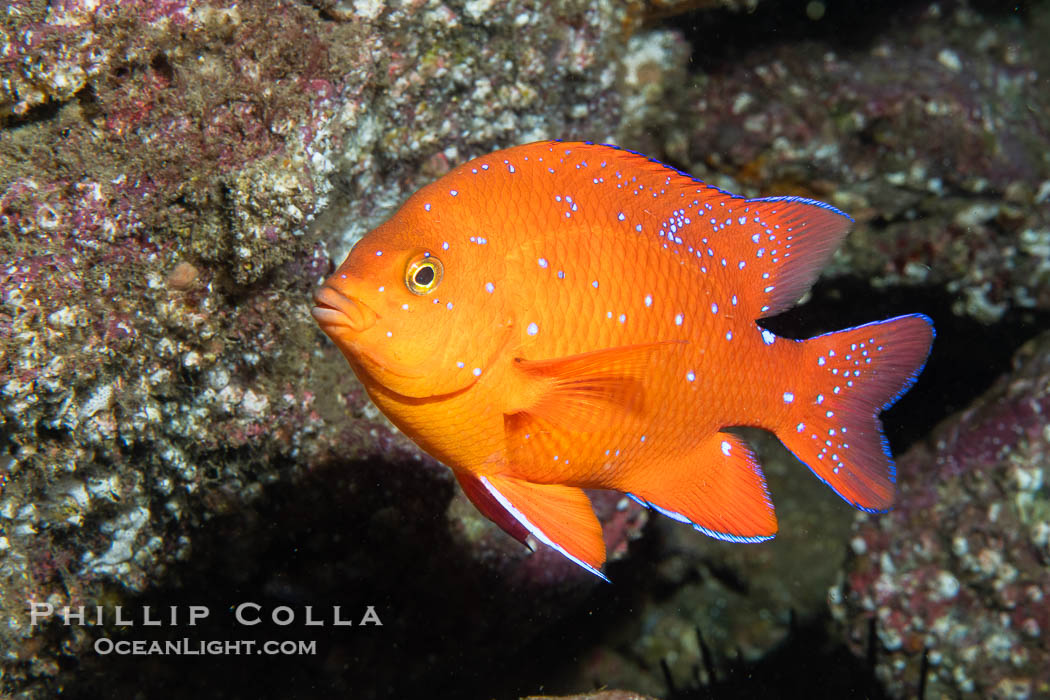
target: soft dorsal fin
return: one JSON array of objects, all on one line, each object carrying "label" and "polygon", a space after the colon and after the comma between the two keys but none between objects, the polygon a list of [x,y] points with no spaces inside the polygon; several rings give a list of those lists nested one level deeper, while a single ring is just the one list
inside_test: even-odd
[{"label": "soft dorsal fin", "polygon": [[718,265],[736,288],[740,289],[740,311],[754,318],[773,316],[793,306],[812,285],[823,267],[848,231],[853,220],[841,211],[818,201],[795,197],[772,197],[732,202],[727,208],[726,220],[733,222],[719,224],[733,229],[733,237],[721,239],[715,246],[732,248],[723,267],[719,256]]}]

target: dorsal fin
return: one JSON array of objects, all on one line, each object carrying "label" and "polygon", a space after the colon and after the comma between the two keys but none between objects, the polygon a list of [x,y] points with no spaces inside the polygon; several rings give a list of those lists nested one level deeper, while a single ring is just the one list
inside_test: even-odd
[{"label": "dorsal fin", "polygon": [[730,246],[732,254],[716,253],[717,263],[734,288],[740,289],[739,298],[740,312],[753,318],[774,316],[793,306],[812,285],[823,267],[848,231],[853,220],[841,211],[818,201],[795,197],[771,197],[732,202],[733,206],[727,205],[725,219],[719,226],[719,230],[733,228],[732,237],[727,236],[711,246]]},{"label": "dorsal fin", "polygon": [[601,191],[616,188],[618,197],[626,197],[629,204],[645,204],[620,211],[615,203],[605,200],[611,226],[620,226],[626,234],[656,236],[696,263],[704,274],[724,276],[727,288],[739,290],[733,303],[739,313],[755,318],[772,316],[789,308],[808,290],[854,221],[835,207],[815,200],[798,197],[772,197],[748,199],[726,191],[641,154],[614,146],[590,143],[546,142],[523,147],[556,156],[563,177],[577,182],[577,187],[569,188],[581,200],[590,189]]}]

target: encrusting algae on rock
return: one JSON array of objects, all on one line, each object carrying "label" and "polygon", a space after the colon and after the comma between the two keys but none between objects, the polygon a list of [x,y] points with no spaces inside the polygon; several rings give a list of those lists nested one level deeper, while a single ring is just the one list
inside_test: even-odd
[{"label": "encrusting algae on rock", "polygon": [[[406,459],[407,440],[389,438],[385,423],[344,422],[342,408],[368,402],[356,387],[329,397],[328,367],[308,360],[318,349],[312,322],[294,309],[330,262],[320,233],[334,220],[366,221],[361,212],[416,185],[404,174],[436,153],[453,159],[519,133],[614,132],[621,116],[617,69],[623,53],[621,3],[497,4],[477,23],[426,3],[387,3],[379,17],[332,18],[325,9],[336,3],[130,2],[111,0],[52,3],[12,0],[0,19],[7,71],[0,82],[0,258],[0,431],[6,439],[0,453],[0,611],[5,619],[0,646],[14,651],[0,661],[5,693],[54,683],[41,694],[50,697],[74,664],[79,681],[92,658],[113,681],[113,667],[88,652],[91,635],[45,637],[48,628],[28,625],[27,601],[94,605],[111,585],[132,596],[158,587],[165,575],[201,558],[200,540],[215,527],[215,514],[252,512],[271,483],[299,492],[306,477],[336,458]],[[463,100],[464,90],[483,85],[488,91]],[[247,556],[228,568],[243,572]],[[265,539],[257,530],[238,539]]]},{"label": "encrusting algae on rock", "polygon": [[600,577],[605,555],[600,525],[582,488],[619,490],[647,507],[719,539],[737,542],[765,541],[777,532],[777,522],[760,467],[743,441],[723,428],[744,425],[768,428],[841,497],[862,510],[885,511],[893,502],[894,468],[877,415],[911,386],[923,366],[935,334],[925,315],[904,316],[802,341],[779,338],[754,322],[789,309],[808,288],[849,227],[852,219],[829,205],[799,197],[740,198],[631,151],[589,143],[537,142],[476,158],[416,193],[391,219],[361,240],[316,295],[313,316],[343,352],[375,404],[422,448],[452,468],[464,491],[482,512],[523,543],[533,536]]}]

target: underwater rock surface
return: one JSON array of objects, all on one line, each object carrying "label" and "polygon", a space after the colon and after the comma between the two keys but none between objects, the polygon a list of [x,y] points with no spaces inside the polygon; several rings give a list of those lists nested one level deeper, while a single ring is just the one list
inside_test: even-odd
[{"label": "underwater rock surface", "polygon": [[[506,542],[485,534],[492,526],[455,513],[449,525],[444,512],[453,492],[445,475],[376,414],[336,351],[323,340],[308,314],[309,294],[331,264],[325,241],[346,247],[414,189],[465,158],[524,138],[613,135],[621,113],[617,72],[627,36],[641,18],[640,6],[570,1],[541,9],[527,3],[392,3],[80,2],[44,3],[17,0],[4,6],[0,61],[0,228],[0,348],[0,488],[0,637],[5,691],[57,674],[99,631],[28,625],[29,604],[112,606],[188,575],[199,544],[221,530],[254,553],[275,533],[255,528],[253,509],[288,490],[317,505],[319,522],[335,503],[321,499],[311,475],[350,472],[343,486],[359,496],[349,507],[390,520],[391,539],[407,538],[403,524],[428,513],[462,534],[455,545],[473,551],[481,565],[559,581],[565,570],[541,565],[547,557],[505,556]],[[364,465],[414,463],[419,484],[428,487],[425,513],[414,512]],[[623,551],[626,532],[645,521],[613,508],[613,550]],[[231,554],[213,575],[227,584],[258,567]],[[301,528],[304,518],[272,527]]]},{"label": "underwater rock surface", "polygon": [[794,627],[815,622],[826,612],[826,589],[834,583],[843,565],[854,509],[835,496],[771,436],[755,429],[743,432],[748,443],[754,447],[777,509],[780,531],[772,541],[745,545],[716,541],[668,519],[653,517],[644,544],[627,565],[634,569],[630,574],[609,570],[612,581],[640,591],[630,629],[618,635],[616,645],[594,649],[582,659],[581,681],[596,686],[628,687],[655,695],[666,693],[668,681],[684,688],[695,682],[709,687],[791,641]]},{"label": "underwater rock surface", "polygon": [[959,696],[1010,698],[1046,697],[1050,692],[1050,604],[1050,496],[1045,474],[1050,459],[1050,334],[1044,334],[1023,347],[1015,356],[1014,369],[969,409],[949,419],[899,460],[899,506],[889,515],[859,518],[851,542],[853,555],[843,586],[831,591],[834,615],[847,625],[849,638],[859,656],[874,651],[878,674],[894,697],[915,697],[925,670],[926,697]]},{"label": "underwater rock surface", "polygon": [[615,690],[604,690],[591,693],[586,693],[568,696],[530,696],[522,700],[653,700],[650,696],[642,695],[631,691]]}]

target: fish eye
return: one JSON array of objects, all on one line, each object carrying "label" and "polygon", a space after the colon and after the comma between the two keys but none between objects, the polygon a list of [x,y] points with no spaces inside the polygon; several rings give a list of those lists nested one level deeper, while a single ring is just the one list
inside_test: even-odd
[{"label": "fish eye", "polygon": [[405,272],[405,284],[412,293],[419,295],[424,295],[429,293],[437,287],[443,277],[443,265],[436,257],[426,256],[409,262]]}]

